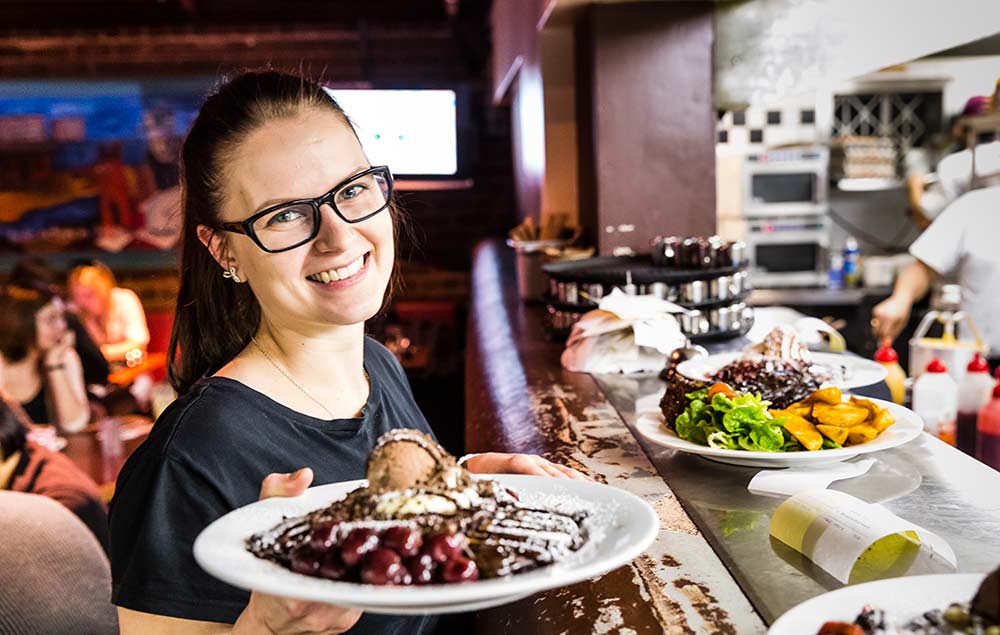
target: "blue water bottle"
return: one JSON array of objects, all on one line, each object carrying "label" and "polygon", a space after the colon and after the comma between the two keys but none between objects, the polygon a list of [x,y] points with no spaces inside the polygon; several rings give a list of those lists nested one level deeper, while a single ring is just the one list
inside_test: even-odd
[{"label": "blue water bottle", "polygon": [[845,286],[849,288],[854,288],[859,286],[860,282],[860,258],[858,244],[857,240],[853,237],[849,236],[846,241],[843,256],[843,277]]},{"label": "blue water bottle", "polygon": [[827,285],[829,289],[838,290],[843,289],[844,285],[844,256],[840,253],[831,253],[828,273],[828,283]]}]

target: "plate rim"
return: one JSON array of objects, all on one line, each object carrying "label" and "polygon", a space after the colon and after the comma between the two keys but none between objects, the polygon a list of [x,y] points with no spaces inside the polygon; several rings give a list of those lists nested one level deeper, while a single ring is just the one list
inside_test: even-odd
[{"label": "plate rim", "polygon": [[[890,412],[901,410],[909,414],[903,422],[897,417],[897,425],[905,422],[899,438],[890,439],[888,443],[876,444],[879,438],[861,445],[811,452],[767,452],[723,449],[699,445],[681,438],[673,431],[667,429],[663,426],[664,420],[662,412],[658,410],[650,410],[637,415],[635,426],[640,435],[649,441],[660,446],[724,462],[730,460],[755,461],[770,464],[789,462],[799,465],[828,463],[845,461],[863,454],[868,454],[895,448],[910,442],[919,437],[923,430],[923,425],[919,420],[919,415],[904,406],[876,398],[863,397],[883,407],[888,407]],[[657,427],[652,430],[648,429],[655,417]],[[677,441],[672,443],[663,442],[664,437]]]},{"label": "plate rim", "polygon": [[[411,597],[384,597],[384,593],[370,592],[388,588],[383,586],[315,579],[323,583],[321,592],[312,585],[300,587],[297,595],[288,595],[288,576],[301,576],[274,563],[275,571],[280,577],[272,579],[273,583],[258,584],[254,590],[305,600],[347,605],[377,611],[379,607],[390,607],[403,610],[431,606],[445,607],[501,596],[527,595],[587,580],[627,564],[646,550],[659,534],[659,519],[651,505],[642,498],[623,489],[604,484],[519,474],[473,474],[476,479],[493,479],[515,490],[532,480],[561,484],[572,483],[569,487],[605,487],[614,491],[615,502],[619,507],[626,506],[638,513],[641,524],[631,515],[628,525],[642,528],[636,539],[630,541],[625,547],[597,560],[589,558],[570,568],[557,564],[516,576],[488,579],[470,583],[432,585],[408,587],[388,587]],[[224,526],[245,515],[248,508],[279,507],[281,499],[267,499],[234,509],[211,523],[200,532],[193,545],[193,554],[199,565],[212,576],[241,589],[250,590],[249,582],[223,564],[214,562],[210,550],[217,546],[217,533],[226,531]],[[364,479],[315,486],[308,489],[316,497],[322,496],[317,490],[331,490],[337,493],[323,497],[331,501],[366,483]],[[438,601],[442,590],[448,590],[451,600],[427,602],[433,595]],[[268,521],[268,527],[279,522],[281,512],[275,509],[273,518]],[[242,539],[263,528],[252,527],[241,533]],[[360,602],[349,599],[351,595],[365,598]],[[566,492],[587,501],[584,495]],[[620,512],[611,517],[616,521],[621,519]],[[256,558],[247,551],[247,557]]]},{"label": "plate rim", "polygon": [[[949,578],[962,584],[975,582],[970,593],[970,597],[988,573],[945,573],[895,577],[858,584],[843,586],[812,597],[792,607],[777,617],[767,631],[767,635],[782,635],[782,629],[801,628],[800,620],[814,617],[818,620],[816,630],[827,621],[836,621],[842,619],[832,615],[817,614],[816,608],[842,596],[865,595],[875,589],[920,581],[929,584],[940,583],[945,578]],[[878,605],[878,601],[865,600],[862,604],[859,597],[859,605],[856,611],[860,611],[864,604]],[[788,635],[801,633],[800,630],[788,630]],[[957,597],[947,601],[947,603],[961,601]],[[947,604],[939,608],[946,608]]]},{"label": "plate rim", "polygon": [[[822,352],[809,351],[815,363],[822,363],[823,359],[835,357],[839,360],[850,360],[856,363],[861,363],[875,372],[877,366],[880,377],[877,381],[862,383],[855,383],[850,381],[840,382],[825,382],[823,386],[836,386],[844,389],[857,388],[873,385],[885,380],[887,373],[886,369],[877,362],[861,357],[844,353]],[[684,371],[686,366],[688,370],[693,366],[714,359],[729,359],[729,361],[721,364],[719,368],[745,355],[745,351],[730,351],[712,354],[683,361],[677,365],[676,371],[688,379],[695,381],[708,381],[703,377],[696,377]]]}]

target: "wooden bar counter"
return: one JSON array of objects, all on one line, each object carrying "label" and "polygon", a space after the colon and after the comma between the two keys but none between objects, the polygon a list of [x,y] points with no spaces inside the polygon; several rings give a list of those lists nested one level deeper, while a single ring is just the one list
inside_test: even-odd
[{"label": "wooden bar counter", "polygon": [[547,340],[543,326],[544,307],[523,305],[517,297],[513,252],[496,240],[479,244],[474,257],[466,371],[466,443],[468,452],[497,451],[535,453],[576,468],[602,482],[631,492],[650,502],[660,518],[660,534],[649,550],[629,565],[589,581],[543,593],[477,614],[478,633],[559,634],[607,633],[636,634],[666,633],[673,634],[715,633],[749,635],[766,631],[764,624],[734,580],[647,457],[624,422],[590,374],[571,373],[560,367],[561,343]]}]

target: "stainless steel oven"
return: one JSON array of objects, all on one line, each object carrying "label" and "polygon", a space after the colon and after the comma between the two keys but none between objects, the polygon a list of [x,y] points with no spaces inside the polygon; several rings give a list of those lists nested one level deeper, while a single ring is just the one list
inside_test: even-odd
[{"label": "stainless steel oven", "polygon": [[830,227],[830,221],[827,213],[802,216],[778,216],[766,218],[748,218],[744,220],[744,236],[750,268],[750,278],[754,286],[763,288],[772,287],[817,287],[826,285]]},{"label": "stainless steel oven", "polygon": [[744,160],[742,213],[744,217],[800,216],[814,214],[826,214],[828,207],[828,151],[824,148],[806,148],[773,150],[748,154]]}]

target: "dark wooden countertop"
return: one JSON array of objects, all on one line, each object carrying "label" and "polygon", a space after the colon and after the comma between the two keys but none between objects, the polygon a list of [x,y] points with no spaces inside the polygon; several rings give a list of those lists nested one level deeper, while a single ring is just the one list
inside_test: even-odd
[{"label": "dark wooden countertop", "polygon": [[763,623],[648,458],[591,376],[564,370],[559,361],[563,343],[547,340],[544,330],[544,306],[524,306],[517,296],[512,252],[496,240],[479,244],[474,255],[466,369],[466,443],[468,452],[497,451],[535,453],[578,469],[600,481],[629,491],[649,501],[660,517],[661,534],[649,550],[627,566],[590,581],[532,596],[511,604],[481,612],[477,617],[477,633],[637,633],[714,633],[741,634],[764,633]]}]

